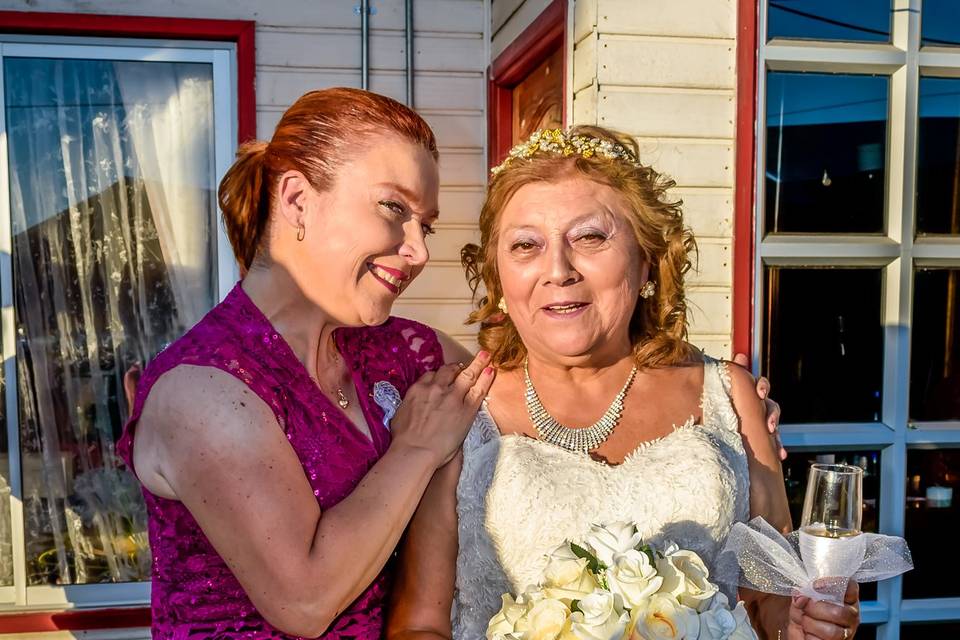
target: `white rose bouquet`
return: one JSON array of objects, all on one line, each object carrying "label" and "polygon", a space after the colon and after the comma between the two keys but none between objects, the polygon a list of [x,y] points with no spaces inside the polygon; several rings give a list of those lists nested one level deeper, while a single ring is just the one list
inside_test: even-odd
[{"label": "white rose bouquet", "polygon": [[695,553],[670,544],[660,548],[643,542],[634,523],[613,523],[593,527],[580,543],[566,542],[552,552],[538,586],[529,588],[515,598],[509,594],[502,595],[502,609],[490,620],[486,636],[488,640],[757,640],[742,601],[731,609],[727,598],[709,578],[709,573],[701,558]]}]

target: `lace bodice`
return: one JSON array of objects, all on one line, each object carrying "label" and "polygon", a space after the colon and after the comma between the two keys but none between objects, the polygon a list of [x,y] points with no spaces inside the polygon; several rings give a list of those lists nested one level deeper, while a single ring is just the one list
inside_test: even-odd
[{"label": "lace bodice", "polygon": [[536,583],[546,563],[546,555],[565,540],[579,538],[595,523],[636,520],[644,537],[652,542],[668,539],[699,553],[710,567],[732,524],[749,517],[749,475],[739,424],[731,402],[729,378],[724,364],[708,358],[705,362],[701,425],[690,421],[664,437],[641,445],[619,465],[610,466],[551,444],[520,435],[501,436],[487,411],[481,409],[465,442],[463,467],[458,486],[459,546],[455,595],[452,619],[455,640],[483,639],[489,619],[499,610],[503,592],[516,593]]},{"label": "lace bodice", "polygon": [[[401,396],[426,371],[442,365],[442,350],[432,329],[410,320],[391,318],[381,326],[338,329],[333,333],[339,350],[352,373],[356,391],[373,439],[362,434],[339,408],[323,395],[288,345],[238,285],[190,331],[159,354],[146,369],[138,385],[134,409],[116,450],[133,470],[133,431],[151,387],[164,373],[181,364],[215,367],[238,378],[270,406],[296,455],[323,511],[346,497],[390,446],[390,433],[383,425],[383,410],[372,398],[376,383],[389,382]],[[183,638],[255,639],[284,639],[292,637],[275,629],[259,614],[224,560],[220,557],[184,503],[159,497],[143,489],[148,514],[150,545],[153,556],[152,587],[152,636],[160,640],[179,640]],[[332,623],[323,639],[379,640],[382,634],[383,608],[389,581],[387,569]]]}]

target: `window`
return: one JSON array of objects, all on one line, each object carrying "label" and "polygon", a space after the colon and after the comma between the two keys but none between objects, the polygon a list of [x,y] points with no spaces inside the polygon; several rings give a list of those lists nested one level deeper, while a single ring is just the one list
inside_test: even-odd
[{"label": "window", "polygon": [[129,410],[127,395],[139,363],[144,363],[196,321],[226,293],[238,275],[228,243],[217,222],[216,185],[232,158],[236,137],[234,46],[224,43],[137,42],[5,36],[0,41],[0,138],[7,141],[0,160],[0,325],[2,332],[5,435],[0,469],[0,606],[116,605],[148,601],[150,564],[144,507],[135,478],[121,466],[113,448]]},{"label": "window", "polygon": [[952,0],[805,0],[764,0],[758,23],[756,208],[752,337],[756,369],[770,377],[784,411],[784,440],[792,452],[784,468],[792,508],[801,499],[807,466],[819,456],[865,467],[865,528],[906,537],[917,554],[917,571],[864,591],[863,617],[871,635],[887,640],[951,632],[960,622],[957,587],[935,575],[943,569],[920,568],[927,554],[947,545],[956,510],[953,495],[960,490],[960,346],[957,338],[960,266],[960,5]]}]

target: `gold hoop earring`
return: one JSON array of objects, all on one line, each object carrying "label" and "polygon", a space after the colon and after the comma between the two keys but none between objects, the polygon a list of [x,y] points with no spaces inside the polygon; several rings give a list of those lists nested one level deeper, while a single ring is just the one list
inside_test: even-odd
[{"label": "gold hoop earring", "polygon": [[303,240],[305,236],[305,226],[301,223],[299,223],[298,227],[297,240],[298,242],[303,241]]},{"label": "gold hoop earring", "polygon": [[639,294],[641,298],[646,299],[652,297],[655,293],[656,287],[653,281],[648,280],[642,287]]},{"label": "gold hoop earring", "polygon": [[507,302],[506,304],[505,298],[501,297],[497,305],[498,308],[503,314],[508,315]]}]

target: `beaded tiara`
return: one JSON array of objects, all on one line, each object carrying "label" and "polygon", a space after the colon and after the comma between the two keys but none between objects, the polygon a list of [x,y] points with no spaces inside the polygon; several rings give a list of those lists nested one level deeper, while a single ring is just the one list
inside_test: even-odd
[{"label": "beaded tiara", "polygon": [[622,160],[635,165],[640,165],[634,153],[619,143],[610,140],[580,135],[568,135],[559,129],[545,129],[534,132],[529,139],[513,147],[506,158],[498,165],[491,169],[491,173],[495,175],[501,171],[515,159],[527,159],[539,152],[551,153],[564,157],[579,155],[584,158],[597,156],[615,160]]}]

